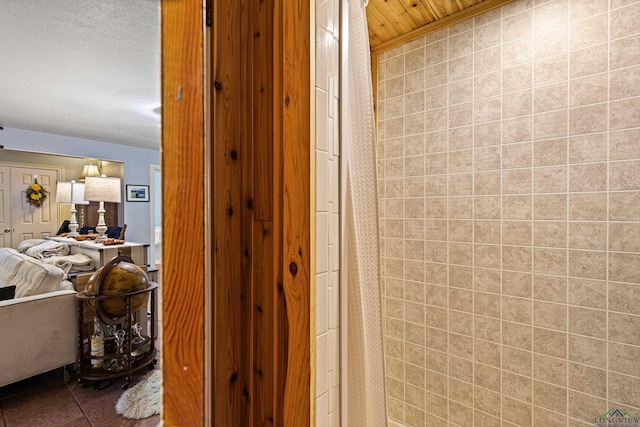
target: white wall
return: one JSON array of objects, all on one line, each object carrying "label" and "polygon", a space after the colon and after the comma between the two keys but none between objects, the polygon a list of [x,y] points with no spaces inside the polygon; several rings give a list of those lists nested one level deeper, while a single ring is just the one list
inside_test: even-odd
[{"label": "white wall", "polygon": [[340,203],[339,180],[340,154],[339,127],[339,58],[340,0],[316,0],[316,61],[315,65],[316,75],[315,89],[316,94],[316,286],[316,426],[340,426],[339,392],[340,382],[339,357],[339,260],[340,255],[339,242],[339,209]]},{"label": "white wall", "polygon": [[[4,127],[6,128],[0,132],[0,144],[7,148],[36,151],[48,153],[97,158],[108,160],[118,160],[124,162],[124,184],[150,185],[150,164],[160,164],[160,150],[147,149],[91,140],[70,137]],[[127,202],[123,200],[124,206],[124,221],[127,225],[126,238],[130,241],[145,244],[150,244],[150,203],[142,202]]]}]

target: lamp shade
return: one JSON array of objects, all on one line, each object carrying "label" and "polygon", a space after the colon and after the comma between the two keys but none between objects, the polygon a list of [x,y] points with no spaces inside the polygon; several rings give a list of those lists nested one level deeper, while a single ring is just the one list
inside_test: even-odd
[{"label": "lamp shade", "polygon": [[117,203],[121,203],[121,182],[119,178],[113,177],[87,177],[85,181],[84,195],[84,199],[88,201],[97,201]]},{"label": "lamp shade", "polygon": [[89,164],[88,165],[84,165],[83,170],[81,174],[80,179],[84,179],[87,177],[99,177],[100,173],[99,169],[97,165]]},{"label": "lamp shade", "polygon": [[71,203],[78,204],[90,204],[84,197],[85,187],[85,183],[79,183],[71,180]]},{"label": "lamp shade", "polygon": [[88,204],[90,203],[84,199],[84,184],[73,181],[69,182],[58,182],[57,186],[56,195],[56,201],[59,203]]},{"label": "lamp shade", "polygon": [[56,201],[59,203],[71,203],[71,198],[72,186],[71,182],[58,182],[56,189]]}]

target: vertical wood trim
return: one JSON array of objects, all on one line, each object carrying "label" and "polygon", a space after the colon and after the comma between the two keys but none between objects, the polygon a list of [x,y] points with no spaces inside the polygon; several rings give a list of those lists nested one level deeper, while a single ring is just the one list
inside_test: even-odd
[{"label": "vertical wood trim", "polygon": [[249,112],[253,131],[252,138],[253,173],[252,177],[253,191],[253,236],[251,252],[252,280],[252,300],[251,310],[253,321],[251,354],[253,358],[251,369],[252,398],[251,419],[254,426],[280,425],[276,422],[277,414],[276,402],[278,401],[276,382],[278,374],[276,362],[276,337],[277,271],[275,261],[278,251],[277,245],[279,241],[274,223],[278,181],[274,174],[274,158],[276,137],[274,131],[277,126],[274,120],[274,93],[276,86],[274,79],[274,0],[252,1],[251,22],[252,50],[250,54],[250,63],[252,87]]},{"label": "vertical wood trim", "polygon": [[274,378],[273,389],[275,393],[275,426],[284,426],[285,391],[287,370],[288,340],[288,326],[286,308],[286,300],[284,286],[283,255],[283,242],[282,237],[283,223],[282,198],[283,174],[282,169],[283,161],[282,148],[283,132],[283,81],[284,77],[282,63],[284,55],[283,50],[283,2],[274,0],[273,25],[273,88],[272,107],[274,112],[273,119],[273,160],[272,179],[274,191],[273,196],[274,209],[273,213],[274,219],[273,225],[275,238],[273,248],[273,283],[269,289],[273,295],[274,303],[274,312],[272,317],[274,332],[274,345],[271,349],[274,359]]},{"label": "vertical wood trim", "polygon": [[[311,253],[312,202],[311,181],[313,147],[311,67],[312,47],[311,4],[302,0],[287,2],[264,1],[262,5],[230,0],[214,0],[214,21],[206,68],[203,57],[203,2],[162,0],[163,119],[162,168],[169,178],[163,185],[165,242],[164,329],[163,367],[165,371],[163,422],[167,425],[202,425],[212,402],[205,401],[204,354],[206,265],[212,265],[213,325],[212,371],[213,420],[214,425],[266,425],[303,426],[312,424],[311,350],[312,346],[311,294],[313,283]],[[207,239],[185,238],[185,231],[207,230],[207,217],[212,221],[211,249],[206,246]],[[205,121],[204,69],[208,72],[209,112]],[[210,123],[210,146],[205,143],[205,123]],[[211,189],[211,201],[202,196],[203,189]],[[265,38],[256,41],[255,25]]]},{"label": "vertical wood trim", "polygon": [[310,292],[311,282],[310,259],[310,154],[311,148],[310,59],[310,2],[303,0],[285,1],[282,12],[282,91],[278,96],[282,113],[282,228],[283,246],[282,251],[283,289],[286,306],[278,309],[286,309],[288,353],[284,397],[284,426],[305,426],[311,423],[310,384]]},{"label": "vertical wood trim", "polygon": [[241,161],[243,157],[241,130],[244,80],[242,67],[243,61],[241,2],[232,0],[214,1],[213,54],[211,94],[212,103],[213,199],[212,205],[214,226],[213,245],[214,285],[214,355],[215,426],[240,426],[245,403],[247,375],[242,369],[248,355],[242,351],[246,331],[243,326],[245,312],[243,294],[242,253],[242,174]]},{"label": "vertical wood trim", "polygon": [[[205,108],[204,112],[205,126],[205,177],[206,183],[205,222],[206,226],[204,235],[206,240],[205,259],[211,260],[212,256],[211,249],[213,245],[213,211],[211,207],[213,203],[213,150],[211,141],[212,133],[212,107],[211,90],[206,88],[206,83],[212,76],[213,35],[210,27],[205,27],[205,45],[203,57],[205,69],[205,84],[203,90]],[[204,375],[205,381],[204,400],[204,425],[209,426],[213,424],[215,411],[214,362],[214,296],[213,279],[214,267],[212,262],[207,262],[205,266],[205,283],[204,296],[205,302],[204,335]]]},{"label": "vertical wood trim", "polygon": [[309,171],[310,182],[309,187],[309,199],[310,203],[309,210],[309,273],[310,280],[309,287],[309,312],[310,316],[309,329],[309,343],[310,353],[309,357],[310,377],[309,391],[310,419],[311,425],[315,425],[316,415],[315,395],[316,385],[316,300],[316,216],[317,209],[316,204],[316,130],[317,113],[316,108],[316,61],[316,51],[315,36],[316,30],[315,1],[310,1],[309,23],[308,27],[309,45],[309,93],[309,138],[310,138],[308,155],[310,164]]},{"label": "vertical wood trim", "polygon": [[273,224],[269,222],[263,222],[255,221],[254,226],[254,239],[253,256],[255,260],[253,266],[254,284],[254,324],[253,347],[254,360],[253,371],[253,389],[252,426],[279,425],[274,423],[275,417],[275,401],[274,386],[277,373],[274,368],[275,360],[274,348],[275,302],[275,293],[271,284],[275,283],[273,259],[273,253],[275,240]]},{"label": "vertical wood trim", "polygon": [[205,209],[202,189],[206,187],[204,165],[203,38],[202,1],[173,1],[163,0],[161,4],[162,111],[162,168],[164,176],[162,192],[163,202],[163,282],[162,286],[163,314],[163,345],[161,353],[163,374],[163,425],[201,425],[204,418],[204,298],[205,278],[204,261],[205,245],[203,239],[185,238],[186,223],[191,231],[205,229],[204,213]]},{"label": "vertical wood trim", "polygon": [[254,123],[255,157],[256,176],[260,178],[255,180],[255,198],[254,202],[256,219],[263,221],[273,221],[274,209],[274,189],[273,185],[274,151],[274,111],[273,107],[275,86],[274,81],[274,0],[253,1],[253,61],[252,68],[254,103],[252,107]]}]

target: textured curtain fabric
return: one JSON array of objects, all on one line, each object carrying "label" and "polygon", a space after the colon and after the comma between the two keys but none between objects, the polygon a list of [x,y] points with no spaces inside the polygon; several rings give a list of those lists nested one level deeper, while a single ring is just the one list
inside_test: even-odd
[{"label": "textured curtain fabric", "polygon": [[343,129],[347,130],[347,210],[347,281],[348,315],[347,408],[348,426],[361,426],[374,427],[387,425],[386,411],[384,361],[382,334],[379,241],[375,144],[375,129],[370,54],[365,7],[362,0],[350,0],[349,5],[348,66],[348,105],[347,122]]}]

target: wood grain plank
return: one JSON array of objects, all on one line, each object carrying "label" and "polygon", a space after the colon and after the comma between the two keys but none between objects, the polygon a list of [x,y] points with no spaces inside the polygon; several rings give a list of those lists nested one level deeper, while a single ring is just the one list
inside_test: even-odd
[{"label": "wood grain plank", "polygon": [[370,4],[367,8],[367,16],[373,20],[371,24],[375,31],[375,33],[379,35],[381,39],[385,40],[396,37],[402,33],[401,29],[396,27],[393,21],[390,21],[385,14],[384,9],[375,4]]},{"label": "wood grain plank", "polygon": [[439,18],[430,7],[430,2],[423,0],[401,0],[400,2],[407,14],[411,15],[413,22],[412,29],[417,27],[425,23],[431,22]]},{"label": "wood grain plank", "polygon": [[[283,244],[282,251],[283,289],[286,306],[288,351],[283,416],[285,426],[303,426],[311,424],[310,355],[310,255],[310,161],[312,136],[310,121],[312,94],[311,90],[310,49],[311,38],[310,3],[304,0],[293,0],[285,3],[282,16],[282,93],[278,96],[282,113],[282,232]],[[279,311],[286,307],[279,306]]]},{"label": "wood grain plank", "polygon": [[[310,85],[311,36],[310,4],[301,0],[284,4],[270,0],[257,5],[248,1],[219,0],[215,2],[208,82],[211,106],[206,116],[211,124],[211,150],[205,143],[202,6],[200,2],[163,0],[163,151],[163,171],[173,178],[164,185],[165,213],[164,320],[172,319],[164,327],[163,367],[166,375],[164,425],[208,425],[205,408],[214,407],[212,421],[216,425],[311,425],[312,405],[310,351],[311,262],[310,239],[310,157],[312,140],[310,120],[312,96]],[[213,325],[212,390],[213,401],[204,401],[204,336],[206,268],[212,264]],[[208,209],[212,220],[211,250],[208,254],[204,239],[184,239],[184,230],[207,230]],[[202,197],[203,189],[211,188],[212,198]]]},{"label": "wood grain plank", "polygon": [[456,0],[456,3],[459,9],[461,10],[468,7],[472,6],[480,2],[482,0]]},{"label": "wood grain plank", "polygon": [[251,355],[253,359],[251,368],[252,404],[250,415],[251,425],[258,426],[277,425],[277,383],[278,371],[277,366],[278,354],[276,340],[277,283],[275,258],[277,258],[279,237],[276,233],[274,223],[276,216],[275,208],[279,192],[274,175],[276,144],[280,143],[275,134],[274,92],[277,91],[274,77],[275,55],[274,14],[275,6],[273,0],[263,0],[252,4],[252,74],[253,88],[252,93],[253,139],[252,144],[255,169],[253,177],[254,194],[253,199],[254,217],[251,253],[252,291],[251,315],[253,320]]},{"label": "wood grain plank", "polygon": [[162,114],[162,175],[172,178],[164,180],[162,189],[163,207],[163,281],[162,285],[163,315],[163,346],[161,351],[163,375],[163,425],[202,425],[204,417],[204,292],[205,282],[204,259],[204,239],[185,239],[184,230],[205,230],[204,214],[205,208],[201,190],[206,187],[204,168],[204,150],[203,56],[202,5],[197,2],[179,2],[163,0],[161,6]]},{"label": "wood grain plank", "polygon": [[242,426],[265,425],[261,423],[253,423],[250,415],[257,410],[257,394],[253,393],[255,380],[254,369],[254,338],[256,323],[254,306],[255,302],[253,261],[262,262],[261,258],[253,257],[255,241],[254,243],[255,183],[254,173],[256,160],[256,133],[254,100],[259,89],[255,83],[255,75],[259,73],[259,68],[254,66],[255,45],[253,29],[257,18],[253,4],[258,3],[247,0],[241,0],[240,10],[241,16],[241,33],[242,67],[240,81],[246,84],[239,84],[242,91],[241,120],[240,130],[241,136],[241,148],[238,154],[240,164],[241,196],[240,205],[241,215],[240,234],[241,253],[236,255],[240,258],[241,278],[241,307],[240,320],[242,341],[240,350],[241,358],[241,379],[243,395],[241,413],[241,418],[236,425]]},{"label": "wood grain plank", "polygon": [[275,283],[273,259],[275,239],[273,223],[256,221],[253,229],[254,238],[253,255],[256,261],[253,265],[254,290],[253,295],[253,315],[254,321],[253,344],[253,364],[252,368],[254,377],[253,384],[254,407],[252,413],[253,426],[274,425],[276,407],[275,403],[276,397],[274,385],[277,372],[275,361],[276,355],[274,351],[275,329],[276,318],[275,314],[277,291],[273,285]]},{"label": "wood grain plank", "polygon": [[459,11],[460,9],[455,1],[447,0],[428,0],[434,9],[442,10],[443,16],[448,16],[455,13]]},{"label": "wood grain plank", "polygon": [[[414,28],[408,23],[403,21],[397,16],[390,15],[399,13],[407,16],[406,11],[398,4],[387,2],[371,3],[367,6],[367,16],[370,16],[376,20],[379,24],[376,28],[376,34],[380,35],[386,40],[390,38],[394,38],[406,32],[410,31]],[[396,10],[399,5],[400,11]]]},{"label": "wood grain plank", "polygon": [[432,0],[420,0],[420,3],[423,3],[425,8],[429,10],[434,19],[425,21],[423,25],[427,23],[433,22],[435,20],[440,19],[445,16],[445,12],[431,1]]},{"label": "wood grain plank", "polygon": [[371,47],[372,52],[380,53],[389,50],[418,38],[435,32],[447,27],[487,12],[510,3],[515,0],[485,0],[458,12],[445,17],[432,23],[419,27],[413,30],[389,40]]},{"label": "wood grain plank", "polygon": [[387,21],[392,23],[393,28],[402,33],[409,31],[420,25],[420,21],[414,20],[414,16],[407,12],[401,1],[393,1],[381,2],[376,4],[376,8],[386,17]]},{"label": "wood grain plank", "polygon": [[283,66],[284,51],[283,44],[284,33],[283,24],[283,2],[275,1],[273,15],[273,100],[272,108],[274,112],[273,119],[273,173],[270,179],[273,183],[274,189],[273,197],[274,203],[274,213],[273,228],[275,237],[273,247],[273,281],[270,289],[274,296],[274,323],[273,327],[274,335],[274,374],[275,378],[273,386],[275,401],[275,409],[274,426],[284,426],[285,393],[287,370],[288,340],[288,325],[286,311],[286,301],[283,283],[284,279],[284,272],[282,266],[283,243],[282,238],[283,223],[282,200],[283,175],[282,171],[283,157],[282,153],[283,127],[283,115],[282,111],[284,107],[282,100],[284,71]]},{"label": "wood grain plank", "polygon": [[274,199],[273,177],[274,113],[273,107],[274,97],[274,37],[274,0],[265,0],[253,3],[253,52],[255,65],[253,69],[254,103],[252,109],[254,118],[255,160],[256,176],[260,178],[255,180],[256,187],[254,205],[256,219],[263,221],[273,221]]},{"label": "wood grain plank", "polygon": [[369,35],[370,45],[379,44],[383,42],[383,40],[376,34],[371,33],[373,32],[369,32]]},{"label": "wood grain plank", "polygon": [[243,97],[243,66],[241,3],[237,1],[223,0],[214,3],[214,15],[216,19],[213,38],[212,94],[213,190],[212,214],[214,225],[213,250],[214,314],[214,360],[215,424],[219,426],[239,425],[244,406],[244,390],[247,380],[243,367],[243,359],[247,355],[243,352],[242,319],[243,310],[242,279],[242,163],[239,159],[243,158],[241,137]]}]

